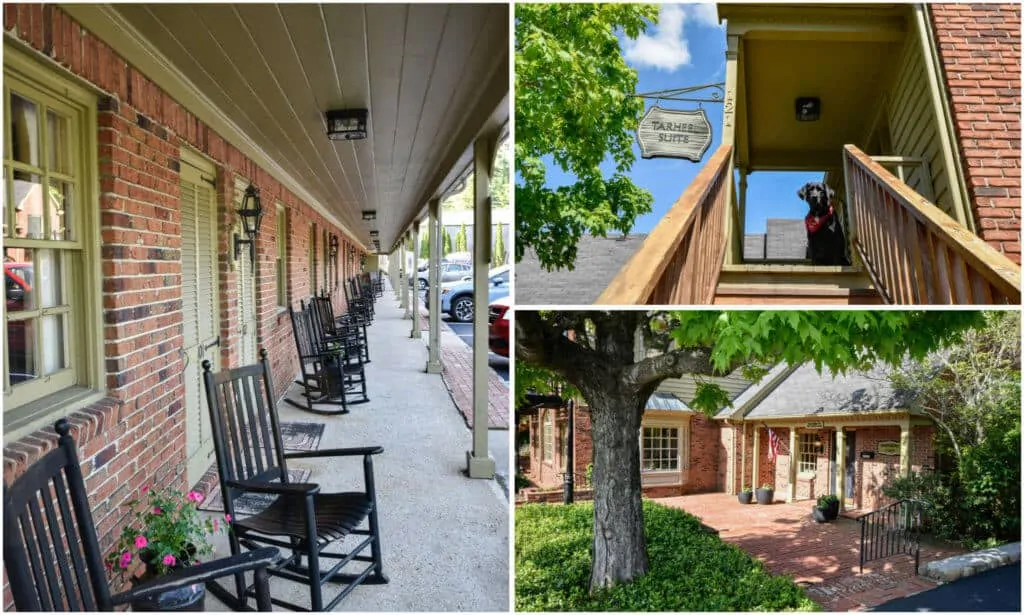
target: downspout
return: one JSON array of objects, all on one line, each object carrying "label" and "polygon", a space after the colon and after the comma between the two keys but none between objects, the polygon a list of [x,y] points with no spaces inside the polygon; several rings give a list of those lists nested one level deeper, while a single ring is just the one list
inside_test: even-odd
[{"label": "downspout", "polygon": [[938,134],[942,144],[943,159],[951,184],[951,194],[955,202],[954,212],[956,220],[973,233],[977,234],[973,211],[961,162],[963,158],[957,141],[954,137],[956,133],[944,80],[941,79],[942,65],[926,4],[914,5],[915,22],[921,43],[925,70],[931,92],[933,108],[936,112],[940,126]]}]

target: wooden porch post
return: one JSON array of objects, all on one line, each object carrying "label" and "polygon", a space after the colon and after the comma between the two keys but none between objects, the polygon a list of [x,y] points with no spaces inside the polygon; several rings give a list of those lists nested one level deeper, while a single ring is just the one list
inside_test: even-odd
[{"label": "wooden porch post", "polygon": [[[738,54],[740,37],[736,35],[727,35],[725,90],[725,95],[723,107],[723,122],[722,145],[731,145],[735,151],[736,107],[738,95]],[[734,231],[740,227],[734,210],[735,198],[732,168],[734,153],[730,155],[729,172],[725,181],[727,193],[725,219],[724,227],[726,235],[725,239],[728,243],[725,255],[725,264],[735,264],[741,261],[741,249],[736,249],[743,244],[741,238],[734,237]]]},{"label": "wooden porch post", "polygon": [[441,218],[440,199],[435,198],[428,201],[429,215],[428,222],[430,250],[428,274],[429,294],[428,306],[434,306],[428,313],[430,331],[429,335],[428,358],[426,369],[427,373],[442,373],[442,367],[440,356],[440,281],[439,270],[441,254]]},{"label": "wooden porch post", "polygon": [[407,318],[410,316],[409,307],[408,278],[411,273],[409,270],[407,243],[409,234],[406,231],[402,236],[400,242],[401,276],[399,283],[401,289],[400,300],[400,308],[405,310],[403,318]]},{"label": "wooden porch post", "polygon": [[911,429],[909,415],[908,418],[900,424],[900,475],[905,478],[909,476],[911,464],[910,463],[911,448],[910,439],[910,431]]},{"label": "wooden porch post", "polygon": [[412,254],[413,258],[412,275],[414,284],[410,290],[411,296],[411,316],[412,324],[410,332],[410,338],[416,339],[420,338],[419,299],[418,276],[418,260],[420,237],[419,233],[420,223],[418,220],[413,223],[412,236],[413,247]]}]

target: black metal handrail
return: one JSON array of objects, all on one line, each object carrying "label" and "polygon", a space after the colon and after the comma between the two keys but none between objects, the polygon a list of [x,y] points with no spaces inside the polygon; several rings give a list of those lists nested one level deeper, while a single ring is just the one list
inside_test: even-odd
[{"label": "black metal handrail", "polygon": [[924,509],[932,506],[929,502],[910,499],[902,499],[894,503],[863,515],[857,518],[861,528],[860,553],[860,570],[862,574],[865,562],[901,554],[914,555],[916,575],[919,571],[920,540],[922,531]]}]

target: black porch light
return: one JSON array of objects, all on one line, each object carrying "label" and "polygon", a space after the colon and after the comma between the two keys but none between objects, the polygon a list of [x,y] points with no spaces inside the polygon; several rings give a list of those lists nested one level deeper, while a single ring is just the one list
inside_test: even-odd
[{"label": "black porch light", "polygon": [[368,235],[372,238],[375,238],[379,236],[379,231],[377,230],[370,230]]},{"label": "black porch light", "polygon": [[241,208],[237,210],[243,226],[243,230],[247,239],[243,239],[235,232],[234,237],[234,255],[237,260],[240,255],[241,244],[249,244],[250,259],[254,264],[255,258],[254,245],[264,213],[258,189],[250,183],[245,191]]},{"label": "black porch light", "polygon": [[328,110],[327,115],[328,137],[332,140],[354,140],[365,139],[367,135],[367,125],[368,109],[344,109],[342,110]]},{"label": "black porch light", "polygon": [[362,210],[362,220],[367,221],[372,221],[376,219],[376,210]]},{"label": "black porch light", "polygon": [[819,98],[815,97],[798,97],[795,102],[796,121],[816,121],[820,119],[821,109],[821,103]]},{"label": "black porch light", "polygon": [[338,255],[338,251],[339,241],[337,236],[332,234],[329,241],[329,254],[332,258]]}]

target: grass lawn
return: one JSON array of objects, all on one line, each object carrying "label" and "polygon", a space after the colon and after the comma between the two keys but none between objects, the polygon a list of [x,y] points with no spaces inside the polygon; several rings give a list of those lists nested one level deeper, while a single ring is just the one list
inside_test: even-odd
[{"label": "grass lawn", "polygon": [[517,508],[515,528],[515,610],[520,611],[755,611],[820,610],[788,577],[771,575],[759,561],[702,529],[697,518],[685,512],[644,501],[644,512],[650,572],[635,582],[590,595],[587,590],[592,556],[593,526],[593,505],[589,502],[570,505],[527,505]]}]

